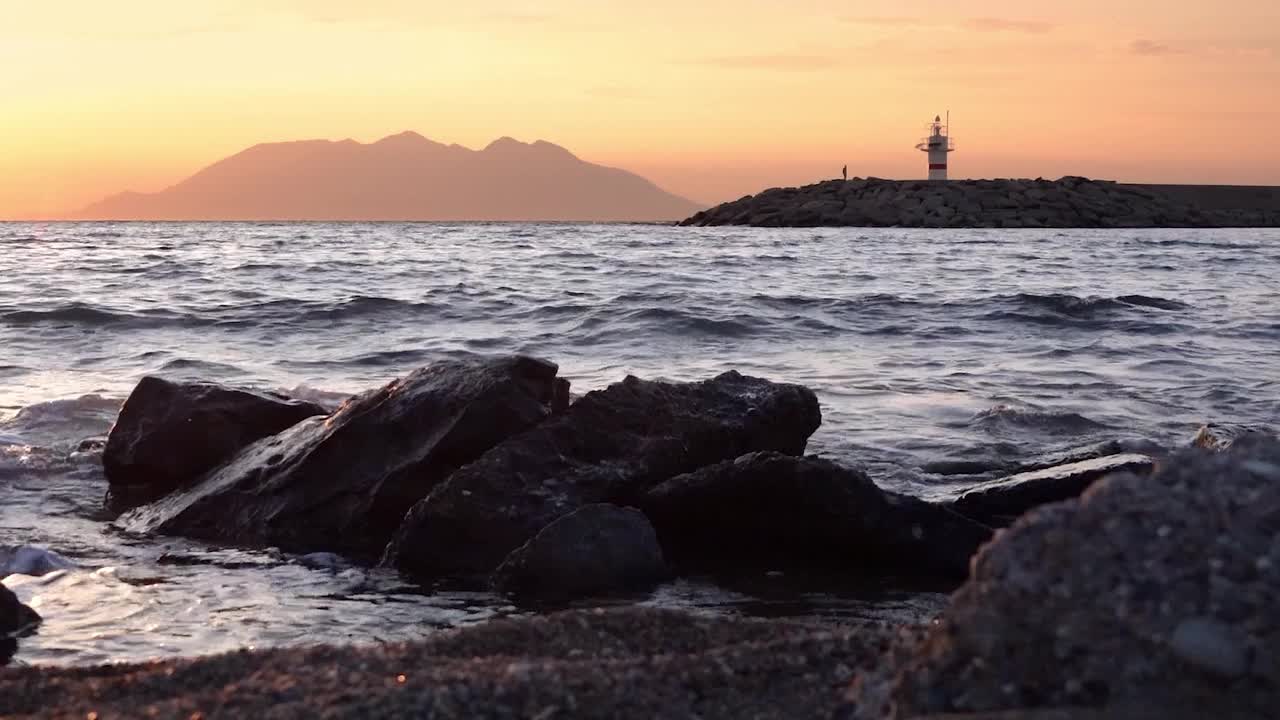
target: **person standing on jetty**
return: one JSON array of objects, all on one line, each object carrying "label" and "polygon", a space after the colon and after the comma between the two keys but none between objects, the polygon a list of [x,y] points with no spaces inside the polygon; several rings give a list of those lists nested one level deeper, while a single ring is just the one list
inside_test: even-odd
[{"label": "person standing on jetty", "polygon": [[843,180],[847,182],[848,178],[848,170],[847,164],[842,167],[842,176]]}]

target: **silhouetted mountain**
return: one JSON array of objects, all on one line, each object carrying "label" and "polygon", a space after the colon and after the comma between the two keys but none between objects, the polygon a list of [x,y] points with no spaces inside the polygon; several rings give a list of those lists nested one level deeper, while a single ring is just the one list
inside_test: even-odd
[{"label": "silhouetted mountain", "polygon": [[584,162],[564,148],[543,141],[527,144],[504,136],[480,151],[438,143],[410,131],[367,144],[352,141],[306,141],[260,144],[211,165],[171,188],[152,194],[127,192],[102,200],[73,215],[83,219],[198,220],[612,220],[655,221],[678,220],[700,209],[695,203],[666,192],[633,173]]}]

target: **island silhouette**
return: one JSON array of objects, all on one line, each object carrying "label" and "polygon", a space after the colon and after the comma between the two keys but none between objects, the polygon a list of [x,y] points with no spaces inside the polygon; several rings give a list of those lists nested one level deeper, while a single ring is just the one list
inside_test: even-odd
[{"label": "island silhouette", "polygon": [[568,221],[676,221],[702,209],[698,204],[668,192],[635,173],[585,162],[564,148],[541,140],[529,144],[504,136],[478,151],[455,144],[445,145],[413,132],[404,132],[372,142],[313,140],[259,144],[212,164],[173,186],[156,193],[122,192],[70,214],[75,220],[237,220]]}]

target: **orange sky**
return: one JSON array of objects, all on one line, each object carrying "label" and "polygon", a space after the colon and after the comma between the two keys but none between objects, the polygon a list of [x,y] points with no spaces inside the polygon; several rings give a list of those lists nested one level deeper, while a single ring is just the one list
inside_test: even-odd
[{"label": "orange sky", "polygon": [[119,190],[158,191],[211,162],[258,142],[310,138],[373,140],[405,129],[477,148],[502,135],[557,142],[588,160],[633,169],[675,192],[706,203],[728,199],[771,185],[799,183],[837,174],[846,161],[853,176],[921,177],[925,159],[911,147],[933,114],[951,108],[958,151],[952,158],[952,176],[1056,176],[1074,174],[1137,181],[1280,184],[1280,6],[1276,0],[1076,0],[1072,2],[888,0],[482,0],[466,3],[431,0],[83,0],[0,0],[0,217],[38,216],[73,208]]}]

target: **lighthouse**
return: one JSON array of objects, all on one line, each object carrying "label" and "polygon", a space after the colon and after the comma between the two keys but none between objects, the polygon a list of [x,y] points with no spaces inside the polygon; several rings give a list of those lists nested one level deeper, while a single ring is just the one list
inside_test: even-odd
[{"label": "lighthouse", "polygon": [[917,149],[927,153],[928,161],[928,179],[943,181],[948,180],[948,154],[956,150],[949,134],[949,111],[945,124],[940,116],[935,116],[935,120],[928,127],[929,135],[916,145]]}]

